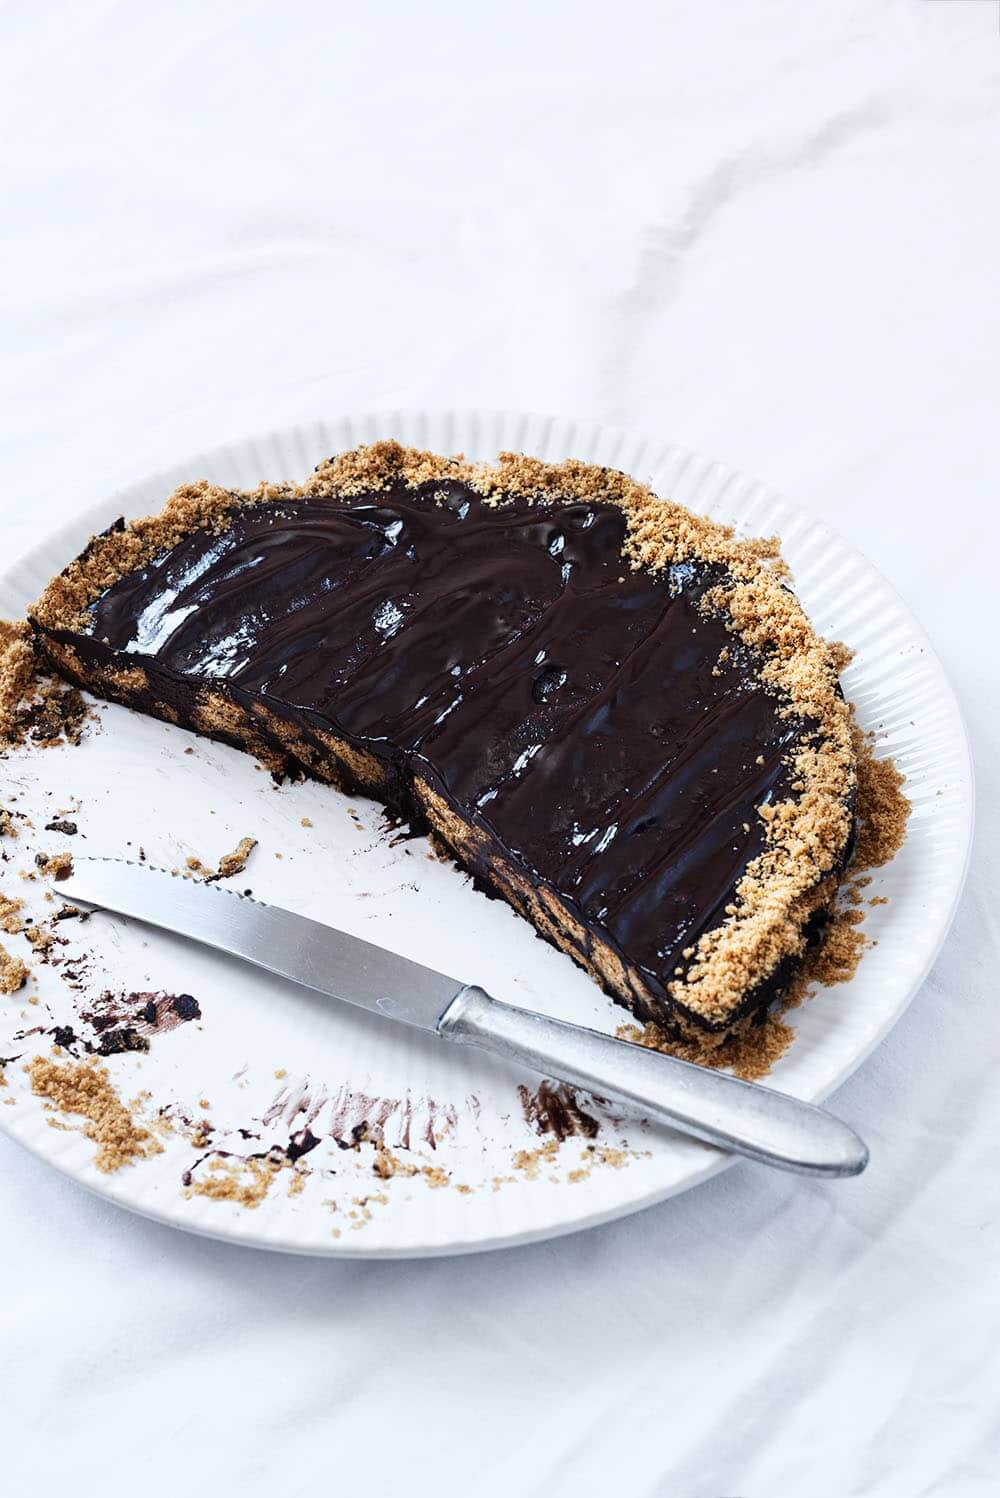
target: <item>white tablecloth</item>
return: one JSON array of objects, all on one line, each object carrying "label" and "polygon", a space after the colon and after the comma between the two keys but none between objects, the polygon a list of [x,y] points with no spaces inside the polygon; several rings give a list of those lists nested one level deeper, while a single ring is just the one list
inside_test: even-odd
[{"label": "white tablecloth", "polygon": [[559,1242],[453,1262],[331,1263],[285,1258],[198,1240],[116,1211],[0,1139],[0,1484],[45,1498],[79,1483],[107,1495],[316,1493],[663,1498],[985,1498],[1000,1486],[1000,1006],[997,999],[997,485],[1000,472],[1000,29],[991,0],[661,0],[650,3],[262,3],[92,3],[5,6],[0,19],[4,311],[0,549],[4,563],[46,526],[122,482],[217,441],[321,414],[398,405],[493,405],[571,413],[654,430],[759,475],[828,518],[889,575],[932,635],[961,697],[978,756],[980,829],[968,892],[949,943],[909,1014],[836,1101],[871,1141],[872,1166],[857,1182],[818,1184],[747,1166],[634,1219]]}]

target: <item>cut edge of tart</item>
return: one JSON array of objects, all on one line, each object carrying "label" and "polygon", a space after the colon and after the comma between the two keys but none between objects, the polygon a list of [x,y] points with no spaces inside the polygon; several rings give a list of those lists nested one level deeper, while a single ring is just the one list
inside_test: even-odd
[{"label": "cut edge of tart", "polygon": [[[178,487],[160,514],[110,527],[53,579],[29,613],[37,648],[62,676],[98,694],[247,749],[276,769],[287,759],[313,776],[373,795],[429,825],[460,864],[526,916],[539,934],[574,957],[609,994],[645,1019],[710,1042],[754,1021],[781,995],[833,900],[853,844],[857,757],[850,710],[839,688],[837,653],[815,630],[792,591],[775,539],[739,539],[731,528],[704,519],[617,471],[572,460],[553,465],[519,454],[501,453],[494,465],[447,458],[384,441],[324,461],[303,485],[263,484],[251,492],[230,491],[203,481]],[[360,746],[314,726],[309,741],[260,701],[247,710],[218,682],[192,686],[190,711],[182,713],[156,696],[146,670],[124,654],[84,660],[91,607],[117,582],[151,563],[198,531],[222,534],[235,514],[255,505],[344,500],[457,480],[495,507],[521,499],[544,505],[588,503],[618,506],[626,520],[622,557],[632,569],[656,575],[687,561],[709,564],[718,580],[698,602],[762,662],[754,680],[776,699],[778,715],[810,726],[793,744],[786,762],[791,795],[755,808],[763,824],[763,849],[746,867],[720,920],[684,952],[684,969],[663,983],[668,1008],[607,944],[595,939],[553,889],[527,879],[515,860],[504,859],[476,825],[415,771],[401,796],[380,760]]]}]

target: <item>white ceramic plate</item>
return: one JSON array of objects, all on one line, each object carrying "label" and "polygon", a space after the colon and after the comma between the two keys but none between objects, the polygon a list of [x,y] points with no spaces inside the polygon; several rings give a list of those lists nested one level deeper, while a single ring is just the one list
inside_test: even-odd
[{"label": "white ceramic plate", "polygon": [[[0,1057],[26,1057],[49,1049],[54,1024],[94,1036],[79,1012],[101,1007],[100,992],[193,994],[202,1015],[155,1036],[147,1053],[114,1056],[106,1063],[123,1097],[144,1093],[144,1116],[172,1120],[162,1154],[106,1176],[94,1167],[94,1146],[67,1115],[53,1116],[31,1092],[19,1060],[7,1064],[0,1127],[58,1168],[122,1205],[185,1229],[274,1249],[334,1255],[412,1256],[486,1249],[551,1236],[614,1218],[692,1186],[731,1163],[722,1154],[582,1100],[598,1131],[593,1137],[540,1135],[524,1113],[519,1083],[534,1092],[538,1079],[314,996],[184,942],[102,915],[85,924],[61,922],[57,966],[38,966],[30,988],[0,1005]],[[0,578],[0,616],[17,616],[92,533],[116,518],[156,511],[176,483],[203,476],[222,484],[252,487],[261,477],[301,479],[323,456],[382,437],[484,459],[511,448],[555,462],[569,455],[622,468],[698,511],[735,522],[744,533],[779,534],[800,595],[816,626],[858,652],[843,681],[860,719],[905,772],[913,809],[906,847],[870,888],[890,901],[870,910],[866,930],[877,940],[850,984],[824,991],[794,1015],[798,1039],[773,1073],[773,1084],[809,1100],[827,1098],[887,1033],[916,993],[948,930],[962,886],[974,817],[971,762],[957,704],[925,636],[893,591],[865,559],[799,507],[721,465],[657,440],[587,424],[505,413],[405,412],[317,422],[204,453],[112,496],[45,541]],[[0,867],[0,889],[25,895],[35,916],[50,914],[41,883],[18,880],[37,849],[145,856],[169,869],[193,854],[212,864],[244,834],[260,840],[238,887],[363,935],[519,1003],[611,1031],[628,1016],[505,906],[481,897],[458,871],[432,859],[424,840],[394,840],[374,804],[312,784],[275,786],[250,758],[116,707],[101,706],[98,726],[79,747],[21,750],[3,763],[3,801],[32,818]],[[308,1129],[320,1143],[277,1176],[257,1208],[192,1192],[184,1183],[215,1172],[196,1131],[207,1118],[210,1143],[246,1181],[254,1167],[241,1161]],[[354,1140],[358,1126],[383,1140],[408,1170],[385,1182],[374,1173],[375,1145]],[[41,830],[57,811],[78,804],[76,838]],[[30,956],[22,936],[6,944]]]}]

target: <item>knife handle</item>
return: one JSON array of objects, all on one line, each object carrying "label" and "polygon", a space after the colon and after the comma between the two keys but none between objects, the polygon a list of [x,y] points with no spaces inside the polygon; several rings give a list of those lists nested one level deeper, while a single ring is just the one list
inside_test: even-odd
[{"label": "knife handle", "polygon": [[442,1016],[437,1029],[443,1037],[461,1044],[469,1044],[595,1093],[622,1100],[656,1121],[722,1148],[783,1169],[811,1175],[833,1177],[859,1175],[870,1158],[865,1143],[847,1125],[823,1109],[767,1088],[581,1027],[502,1003],[473,985],[462,990]]}]

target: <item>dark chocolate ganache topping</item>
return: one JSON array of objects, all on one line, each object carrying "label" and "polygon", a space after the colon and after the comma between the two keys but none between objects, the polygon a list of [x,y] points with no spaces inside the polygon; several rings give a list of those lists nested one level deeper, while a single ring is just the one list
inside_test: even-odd
[{"label": "dark chocolate ganache topping", "polygon": [[623,561],[626,518],[614,504],[575,502],[551,506],[520,499],[493,506],[460,481],[334,501],[319,499],[259,503],[236,511],[223,534],[196,531],[154,562],[117,582],[92,605],[92,638],[148,667],[165,696],[171,680],[219,685],[244,704],[256,698],[305,728],[319,726],[381,758],[401,785],[420,775],[466,820],[481,827],[537,885],[550,886],[590,932],[596,929],[661,993],[701,933],[720,923],[746,866],[765,846],[759,804],[791,794],[785,757],[810,726],[780,715],[781,702],[755,680],[761,661],[698,604],[704,592],[721,578],[718,567],[685,561],[655,576]]}]

